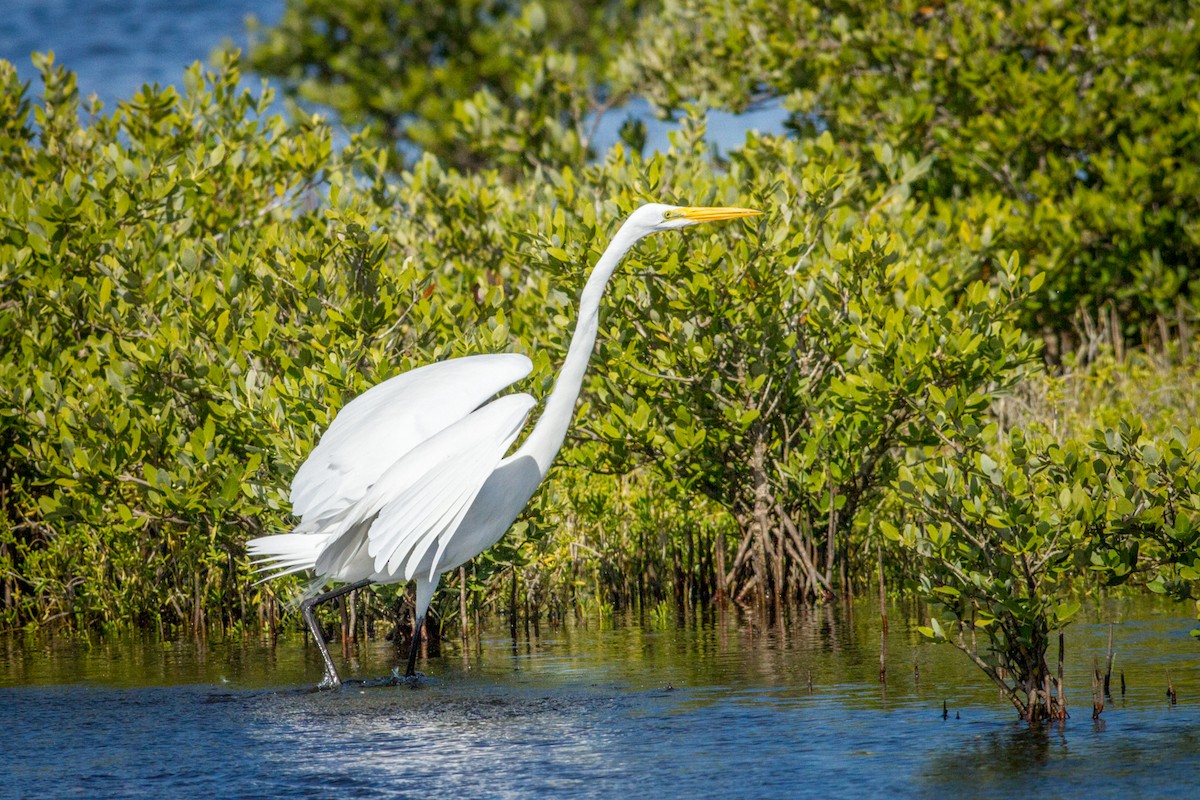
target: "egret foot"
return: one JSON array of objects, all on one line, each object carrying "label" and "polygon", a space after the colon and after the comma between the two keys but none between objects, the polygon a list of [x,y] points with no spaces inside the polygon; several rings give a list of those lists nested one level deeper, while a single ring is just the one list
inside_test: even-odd
[{"label": "egret foot", "polygon": [[388,685],[395,686],[407,686],[411,688],[415,688],[421,686],[427,677],[424,673],[416,672],[412,675],[402,675],[399,666],[393,670],[392,676],[387,681]]}]

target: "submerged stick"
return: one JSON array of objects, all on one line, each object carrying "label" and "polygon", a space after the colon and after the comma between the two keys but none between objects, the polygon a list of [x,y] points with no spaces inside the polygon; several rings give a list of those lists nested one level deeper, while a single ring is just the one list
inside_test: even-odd
[{"label": "submerged stick", "polygon": [[885,628],[881,631],[880,640],[879,671],[879,679],[881,684],[886,684],[886,676],[887,670],[886,666],[887,646],[888,642],[886,630],[886,620],[885,623]]},{"label": "submerged stick", "polygon": [[1065,646],[1064,641],[1064,635],[1061,630],[1058,636],[1058,663],[1056,683],[1057,689],[1057,702],[1058,706],[1057,711],[1056,718],[1060,720],[1064,720],[1069,716],[1067,712],[1063,689],[1064,659]]},{"label": "submerged stick", "polygon": [[1114,657],[1113,642],[1113,636],[1114,624],[1110,622],[1109,627],[1107,646],[1106,668],[1103,681],[1103,692],[1105,697],[1111,698],[1110,687],[1110,682]]},{"label": "submerged stick", "polygon": [[[882,624],[882,632],[886,636],[888,632],[888,624],[886,600],[886,593],[884,579],[881,545],[877,544],[877,561],[879,588],[880,611]],[[881,676],[882,674],[882,662],[881,664]]]},{"label": "submerged stick", "polygon": [[460,636],[464,644],[468,639],[469,632],[468,627],[467,590],[467,579],[465,566],[460,566],[458,571],[459,583]]},{"label": "submerged stick", "polygon": [[340,626],[341,644],[344,657],[348,657],[350,653],[350,635],[349,618],[347,604],[347,595],[342,595],[338,599]]}]

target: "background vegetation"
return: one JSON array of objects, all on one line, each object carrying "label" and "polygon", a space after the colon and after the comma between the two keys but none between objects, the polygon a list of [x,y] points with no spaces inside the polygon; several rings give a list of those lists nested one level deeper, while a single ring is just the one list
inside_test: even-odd
[{"label": "background vegetation", "polygon": [[[571,332],[575,294],[620,218],[644,201],[753,205],[769,212],[755,223],[647,241],[612,282],[596,354],[570,440],[549,482],[507,538],[448,585],[437,605],[442,621],[491,609],[533,622],[574,613],[686,614],[715,601],[781,617],[796,603],[832,602],[881,582],[934,603],[928,634],[960,646],[1030,719],[1059,713],[1045,648],[1089,593],[1124,583],[1187,598],[1200,574],[1200,432],[1195,423],[1200,118],[1195,4],[1114,1],[940,4],[613,2],[581,14],[570,5],[297,0],[247,57],[300,101],[286,121],[264,113],[271,96],[243,91],[237,55],[189,72],[181,88],[148,87],[111,111],[79,98],[70,72],[39,56],[37,91],[0,61],[0,613],[6,626],[275,626],[291,584],[254,585],[243,551],[246,538],[289,526],[285,486],[338,407],[369,385],[416,364],[482,350],[521,350],[535,359],[534,394],[546,392]],[[706,108],[739,109],[770,102],[788,110],[787,129],[719,154],[704,144]],[[680,120],[669,153],[643,154],[644,126],[631,116],[612,150],[596,151],[596,122],[636,96]],[[350,609],[366,622],[405,614],[402,590],[361,596]],[[355,132],[339,147],[319,107],[329,108]]]}]

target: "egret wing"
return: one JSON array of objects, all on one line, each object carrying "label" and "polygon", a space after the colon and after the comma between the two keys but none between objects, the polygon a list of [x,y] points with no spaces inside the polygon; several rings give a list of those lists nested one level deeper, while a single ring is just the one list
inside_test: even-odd
[{"label": "egret wing", "polygon": [[533,366],[528,358],[519,354],[490,354],[447,360],[405,372],[369,389],[342,408],[296,474],[291,487],[292,512],[313,522],[332,521],[361,499],[384,472],[415,447],[470,414],[498,392],[529,374]]},{"label": "egret wing", "polygon": [[[535,400],[525,393],[501,396],[417,445],[386,470],[346,516],[338,535],[350,535],[362,522],[370,521],[366,549],[374,561],[376,572],[412,580],[424,556],[440,537],[454,535],[479,491],[515,441]],[[317,570],[322,571],[322,562],[318,559]]]}]

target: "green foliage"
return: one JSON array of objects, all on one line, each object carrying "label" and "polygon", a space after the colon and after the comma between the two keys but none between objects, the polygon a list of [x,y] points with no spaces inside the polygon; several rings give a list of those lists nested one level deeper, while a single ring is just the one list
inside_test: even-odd
[{"label": "green foliage", "polygon": [[1194,596],[1200,576],[1200,428],[1194,427],[1187,432],[1177,428],[1161,438],[1147,437],[1139,423],[1122,421],[1116,429],[1098,430],[1089,448],[1095,455],[1094,467],[1100,475],[1092,494],[1104,499],[1106,527],[1090,557],[1093,569],[1112,583],[1121,583],[1138,570],[1150,571],[1149,589],[1181,599]]},{"label": "green foliage", "polygon": [[[898,529],[888,522],[880,522],[884,535],[920,556],[921,570],[917,580],[921,593],[940,604],[958,624],[950,634],[934,621],[927,635],[948,639],[969,655],[1016,704],[1024,717],[1040,706],[1052,717],[1053,694],[1039,699],[1049,673],[1044,660],[1052,628],[1061,628],[1080,607],[1067,592],[1070,578],[1078,572],[1077,554],[1090,544],[1103,520],[1087,492],[1097,483],[1093,466],[1076,441],[1063,446],[1042,432],[1016,433],[997,444],[994,423],[972,437],[962,436],[960,445],[900,469],[897,490],[916,520]],[[977,649],[976,634],[985,638],[987,648]],[[1017,688],[1025,692],[1025,699],[1017,698]]]},{"label": "green foliage", "polygon": [[[406,363],[416,345],[412,326],[427,334],[439,325],[421,290],[427,272],[412,261],[384,269],[396,251],[381,227],[387,219],[357,182],[379,166],[354,147],[335,156],[329,130],[317,117],[288,124],[259,116],[269,99],[240,91],[238,68],[229,63],[218,73],[187,72],[185,93],[149,86],[109,115],[90,105],[88,126],[79,123],[74,76],[39,56],[46,95],[33,108],[22,91],[5,92],[0,115],[7,123],[0,177],[0,418],[3,428],[0,551],[6,570],[7,622],[63,620],[80,626],[121,621],[201,623],[207,610],[245,614],[246,572],[241,550],[245,537],[286,525],[283,486],[342,400]],[[12,65],[0,62],[0,81],[17,86]]]},{"label": "green foliage", "polygon": [[[153,87],[85,128],[75,118],[72,76],[45,63],[46,98],[34,109],[42,138],[27,133],[8,153],[6,228],[5,372],[6,556],[18,576],[12,619],[200,621],[209,607],[228,616],[246,581],[240,544],[258,531],[287,526],[282,488],[338,406],[368,385],[416,362],[481,350],[521,349],[535,357],[535,391],[545,392],[571,332],[575,291],[621,217],[645,200],[759,205],[771,212],[762,223],[648,241],[612,283],[601,346],[567,463],[624,469],[643,460],[662,468],[635,496],[673,498],[668,506],[626,496],[615,507],[633,508],[630,525],[596,551],[603,585],[631,567],[665,576],[657,583],[591,593],[609,605],[675,596],[690,601],[758,585],[784,595],[817,591],[816,567],[795,558],[799,546],[811,562],[826,530],[839,535],[838,564],[848,558],[852,521],[890,471],[892,448],[934,437],[929,410],[913,399],[928,383],[967,407],[984,406],[991,388],[1013,382],[1033,352],[1010,325],[1018,283],[991,289],[961,276],[1006,266],[990,252],[999,207],[928,208],[908,200],[909,187],[926,165],[881,153],[893,181],[871,186],[828,138],[811,145],[754,137],[726,171],[713,171],[695,121],[679,138],[676,152],[646,160],[617,151],[603,164],[506,183],[493,173],[455,173],[427,155],[389,186],[381,180],[383,160],[354,141],[345,153],[331,152],[329,131],[314,117],[290,126],[255,116],[264,101],[236,91],[236,67],[206,77],[193,70],[186,95]],[[479,562],[477,586],[515,564],[555,576],[554,523],[589,507],[582,472],[566,471],[511,540]],[[728,535],[753,535],[782,555],[723,558]],[[589,519],[611,516],[609,491]],[[699,490],[718,502],[710,508],[686,499]],[[785,544],[784,516],[803,530]],[[645,531],[664,546],[649,559]],[[664,507],[698,510],[668,521]],[[833,580],[831,562],[819,567],[826,589]],[[637,539],[638,559],[624,555]]]},{"label": "green foliage", "polygon": [[1039,326],[1064,331],[1077,308],[1113,303],[1131,334],[1159,317],[1174,317],[1178,300],[1196,306],[1200,288],[1200,104],[1194,89],[1200,73],[1200,37],[1195,36],[1196,4],[1114,0],[1067,4],[1052,0],[1008,4],[979,0],[950,4],[910,0],[887,4],[760,0],[731,4],[715,0],[669,0],[659,15],[671,24],[641,26],[621,62],[629,83],[664,110],[697,101],[732,109],[778,97],[790,112],[792,129],[806,138],[826,129],[870,166],[876,146],[936,158],[920,192],[929,198],[1002,197],[1013,205],[1003,232],[1005,246],[1019,251],[1028,274],[1047,273],[1046,283],[1029,318]]},{"label": "green foliage", "polygon": [[[718,229],[646,254],[645,267],[616,276],[609,293],[616,312],[606,325],[589,392],[590,406],[576,430],[602,445],[581,449],[579,456],[621,471],[633,463],[651,464],[671,483],[708,496],[737,520],[736,550],[721,579],[736,597],[755,587],[764,600],[828,594],[839,581],[834,572],[853,554],[852,526],[893,472],[898,447],[937,441],[944,404],[982,412],[996,391],[1017,382],[1037,351],[1012,325],[1022,289],[1012,266],[986,245],[996,209],[970,209],[964,218],[909,201],[909,185],[927,166],[897,157],[890,165],[893,183],[869,184],[827,136],[807,145],[753,136],[731,159],[727,173],[704,176],[703,129],[685,126],[666,165],[631,159],[629,177],[640,173],[665,196],[708,203],[756,202],[770,213],[748,237]],[[961,280],[986,268],[1001,275],[996,286]]]},{"label": "green foliage", "polygon": [[397,164],[416,147],[463,168],[579,160],[588,148],[587,114],[615,101],[604,91],[605,69],[617,42],[616,34],[632,26],[642,4],[636,0],[614,0],[589,4],[460,0],[444,2],[397,0],[289,0],[280,24],[262,33],[250,56],[251,66],[261,73],[279,78],[290,95],[334,110],[347,125],[368,125],[372,141],[390,148]]},{"label": "green foliage", "polygon": [[1074,585],[1080,576],[1089,572],[1107,585],[1122,584],[1138,571],[1151,573],[1151,589],[1181,597],[1190,595],[1200,561],[1200,428],[1187,435],[1177,429],[1163,441],[1144,438],[1140,427],[1122,422],[1118,430],[1099,431],[1093,441],[1059,438],[1038,427],[999,436],[994,423],[980,429],[980,419],[955,415],[949,445],[930,454],[918,453],[899,472],[895,487],[907,510],[907,524],[879,523],[884,535],[918,557],[917,588],[955,621],[949,632],[934,620],[926,635],[953,643],[981,667],[1029,721],[1060,716],[1059,698],[1051,691],[1046,654],[1052,631],[1067,624],[1080,607]]},{"label": "green foliage", "polygon": [[[350,125],[370,123],[375,141],[418,147],[463,167],[502,166],[507,170],[582,163],[599,115],[640,94],[665,115],[692,104],[738,110],[775,99],[791,112],[789,127],[802,139],[829,131],[872,182],[892,180],[880,151],[932,159],[926,175],[912,186],[927,201],[969,198],[979,206],[1002,201],[1005,217],[997,245],[1018,252],[1027,277],[1045,273],[1045,282],[1024,312],[1026,328],[1066,335],[1077,310],[1110,307],[1118,313],[1125,336],[1157,336],[1153,323],[1195,315],[1200,254],[1199,104],[1191,89],[1200,73],[1200,46],[1192,33],[1193,5],[1130,0],[1099,0],[1067,7],[1054,0],[1017,4],[973,0],[953,7],[910,0],[896,4],[843,3],[834,8],[804,0],[727,3],[704,0],[601,3],[582,11],[560,2],[427,4],[374,0],[335,4],[320,0],[297,0],[253,52],[254,65],[306,100],[332,108]],[[636,123],[629,123],[622,140],[641,145]]]}]

